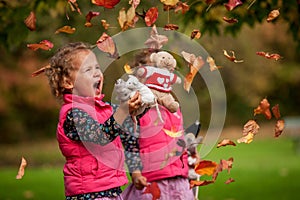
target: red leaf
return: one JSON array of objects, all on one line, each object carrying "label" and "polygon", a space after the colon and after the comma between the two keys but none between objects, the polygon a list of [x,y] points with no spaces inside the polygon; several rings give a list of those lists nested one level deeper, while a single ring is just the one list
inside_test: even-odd
[{"label": "red leaf", "polygon": [[217,148],[222,147],[220,146],[225,146],[229,145],[236,146],[236,144],[232,141],[228,139],[224,139],[218,143]]},{"label": "red leaf", "polygon": [[24,21],[25,24],[27,28],[31,31],[37,30],[36,29],[36,18],[35,13],[31,11],[29,15]]},{"label": "red leaf", "polygon": [[91,27],[92,25],[91,20],[92,18],[97,16],[100,15],[100,12],[96,12],[88,11],[90,12],[86,15],[86,19],[85,26],[87,27]]},{"label": "red leaf", "polygon": [[92,3],[98,6],[104,7],[109,9],[114,8],[114,6],[118,4],[120,1],[121,0],[91,0]]},{"label": "red leaf", "polygon": [[145,19],[144,19],[147,26],[152,26],[152,24],[154,24],[158,17],[158,8],[156,7],[152,7],[146,12],[145,17]]},{"label": "red leaf", "polygon": [[230,11],[234,9],[236,7],[243,4],[244,3],[240,0],[229,0],[228,3],[224,4],[227,10]]},{"label": "red leaf", "polygon": [[263,51],[259,52],[256,52],[257,55],[262,56],[268,59],[273,59],[277,61],[278,60],[281,58],[283,58],[278,54],[271,54],[267,52],[261,52]]},{"label": "red leaf", "polygon": [[47,50],[51,50],[53,47],[54,46],[53,43],[47,40],[44,40],[39,43],[37,44],[27,44],[27,47],[32,50],[35,51],[39,49]]},{"label": "red leaf", "polygon": [[223,20],[228,23],[233,24],[238,22],[238,20],[234,18],[228,18],[225,16],[224,15]]},{"label": "red leaf", "polygon": [[144,192],[142,193],[145,194],[150,193],[152,196],[152,200],[158,200],[160,198],[161,194],[161,192],[158,186],[157,182],[152,182],[151,184],[147,185],[147,186]]},{"label": "red leaf", "polygon": [[116,48],[115,44],[113,40],[110,36],[105,33],[103,33],[101,37],[97,40],[96,44],[99,49],[104,52],[108,53],[111,58],[119,58],[119,55]]},{"label": "red leaf", "polygon": [[164,30],[167,30],[165,31],[170,30],[178,30],[179,26],[175,24],[167,24],[164,26]]},{"label": "red leaf", "polygon": [[189,4],[188,6],[186,2],[182,3],[183,2],[179,1],[176,6],[175,9],[175,13],[179,12],[181,10],[183,15],[184,14],[189,10]]},{"label": "red leaf", "polygon": [[275,118],[278,119],[281,117],[280,110],[279,111],[279,106],[277,103],[276,105],[272,107],[272,112]]}]

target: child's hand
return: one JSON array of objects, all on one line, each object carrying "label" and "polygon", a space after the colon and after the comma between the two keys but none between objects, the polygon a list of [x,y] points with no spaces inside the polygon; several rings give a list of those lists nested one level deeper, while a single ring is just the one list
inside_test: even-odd
[{"label": "child's hand", "polygon": [[141,106],[142,102],[141,100],[141,96],[139,92],[137,91],[134,96],[130,99],[128,100],[129,110],[129,114],[132,115],[136,115],[137,112]]},{"label": "child's hand", "polygon": [[142,190],[146,185],[147,187],[147,181],[146,177],[142,176],[141,172],[140,171],[136,171],[132,173],[131,178],[132,176],[132,181],[134,185],[137,188],[135,189]]}]

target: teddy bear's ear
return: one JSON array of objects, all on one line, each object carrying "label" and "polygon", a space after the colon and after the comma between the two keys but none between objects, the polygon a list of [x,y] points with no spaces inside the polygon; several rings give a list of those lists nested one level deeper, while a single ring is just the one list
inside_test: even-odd
[{"label": "teddy bear's ear", "polygon": [[154,63],[155,63],[156,59],[156,57],[157,53],[152,53],[150,56],[150,61]]}]

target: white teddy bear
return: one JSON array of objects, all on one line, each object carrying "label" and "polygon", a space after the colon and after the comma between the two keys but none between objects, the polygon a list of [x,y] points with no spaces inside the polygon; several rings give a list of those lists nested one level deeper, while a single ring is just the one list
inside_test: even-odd
[{"label": "white teddy bear", "polygon": [[139,67],[136,72],[136,76],[140,79],[145,79],[144,84],[150,88],[156,97],[159,104],[166,107],[169,111],[173,113],[177,111],[179,107],[179,103],[175,101],[175,100],[171,93],[172,89],[172,85],[176,83],[179,84],[181,83],[181,78],[177,76],[177,75],[173,73],[177,64],[177,63],[173,56],[169,53],[165,51],[161,51],[156,53],[152,53],[150,56],[150,61],[156,66],[147,66]]}]

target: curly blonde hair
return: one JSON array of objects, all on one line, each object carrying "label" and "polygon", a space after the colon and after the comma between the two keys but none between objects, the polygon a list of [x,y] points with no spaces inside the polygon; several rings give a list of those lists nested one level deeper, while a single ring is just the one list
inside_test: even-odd
[{"label": "curly blonde hair", "polygon": [[74,70],[75,69],[74,64],[76,60],[75,60],[77,56],[75,56],[83,50],[83,51],[92,50],[91,45],[81,42],[76,42],[74,43],[70,43],[66,45],[63,47],[59,48],[52,58],[50,60],[50,66],[45,69],[45,73],[48,78],[49,83],[51,91],[54,96],[60,100],[62,100],[63,94],[69,93],[73,92],[69,90],[64,87],[64,82],[65,78],[71,78],[71,74]]}]

